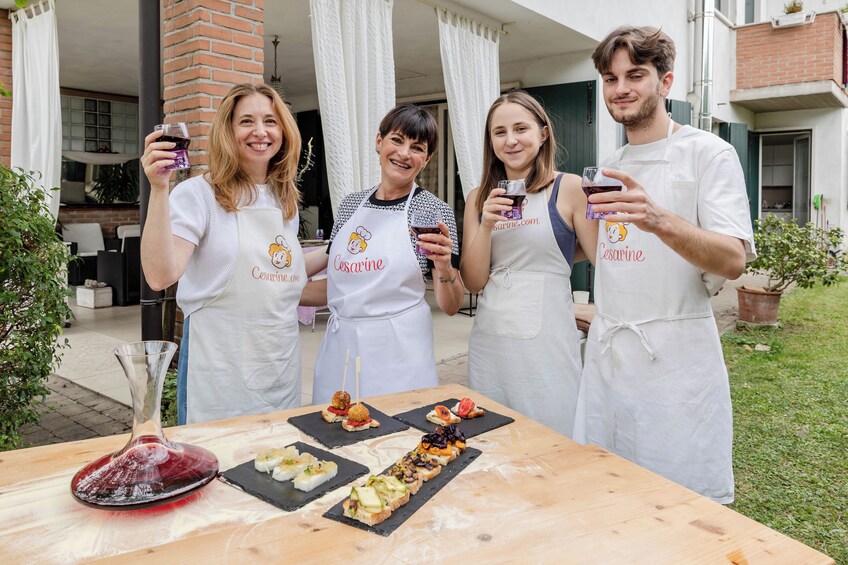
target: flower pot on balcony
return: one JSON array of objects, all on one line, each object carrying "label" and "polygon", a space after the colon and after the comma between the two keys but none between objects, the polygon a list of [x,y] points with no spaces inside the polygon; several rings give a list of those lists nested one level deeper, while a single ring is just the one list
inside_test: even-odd
[{"label": "flower pot on balcony", "polygon": [[751,324],[770,325],[774,325],[778,323],[778,312],[782,291],[775,292],[741,286],[737,288],[739,311],[739,320]]},{"label": "flower pot on balcony", "polygon": [[772,18],[772,28],[784,28],[813,23],[815,19],[816,13],[815,11],[803,11],[783,15]]}]

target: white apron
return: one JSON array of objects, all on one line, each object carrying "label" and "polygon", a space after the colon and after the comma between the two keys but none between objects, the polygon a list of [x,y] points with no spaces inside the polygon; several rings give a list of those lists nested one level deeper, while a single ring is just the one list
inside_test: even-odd
[{"label": "white apron", "polygon": [[278,208],[247,208],[237,211],[239,240],[237,264],[232,277],[222,293],[190,316],[189,349],[187,380],[187,423],[267,412],[301,406],[301,371],[298,323],[296,308],[306,280],[302,250],[297,238],[297,217],[287,222]]},{"label": "white apron", "polygon": [[488,282],[480,294],[476,315],[469,342],[468,375],[470,387],[567,436],[571,436],[581,372],[580,339],[574,318],[570,280],[571,269],[555,239],[547,205],[546,191],[527,195],[523,220],[498,223],[492,233],[491,252],[491,270]]},{"label": "white apron", "polygon": [[328,306],[332,314],[316,362],[313,386],[313,404],[326,404],[342,385],[346,352],[350,355],[346,388],[354,397],[355,385],[355,356],[362,360],[358,395],[365,397],[387,394],[438,385],[433,346],[434,339],[430,309],[424,298],[425,284],[414,249],[410,241],[407,217],[415,186],[410,192],[403,211],[382,210],[364,207],[375,187],[345,224],[338,231],[329,251],[328,276]]},{"label": "white apron", "polygon": [[[594,443],[723,504],[733,501],[732,444],[732,418],[728,377],[709,299],[700,270],[665,245],[658,237],[629,224],[600,222],[595,281],[596,315],[590,327],[575,427],[575,439],[584,443]],[[672,140],[673,121],[669,124],[664,158],[653,160],[626,159],[627,148],[619,161],[606,166],[625,171],[639,182],[657,204],[697,225],[697,197],[695,180],[674,178],[668,156]]]}]

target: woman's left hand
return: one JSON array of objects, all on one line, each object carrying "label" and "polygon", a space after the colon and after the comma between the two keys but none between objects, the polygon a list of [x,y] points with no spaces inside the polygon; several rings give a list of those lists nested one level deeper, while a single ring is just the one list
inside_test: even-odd
[{"label": "woman's left hand", "polygon": [[451,260],[453,245],[448,226],[440,221],[438,225],[440,230],[440,234],[421,234],[418,238],[418,242],[422,248],[431,252],[427,257],[433,262],[437,270],[447,272],[452,269]]}]

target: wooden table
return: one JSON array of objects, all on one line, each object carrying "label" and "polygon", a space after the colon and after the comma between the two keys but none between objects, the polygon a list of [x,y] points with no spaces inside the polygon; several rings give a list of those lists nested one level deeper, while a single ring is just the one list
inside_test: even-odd
[{"label": "wooden table", "polygon": [[[78,469],[102,454],[122,448],[129,436],[123,435],[0,453],[0,563],[105,561],[119,563],[274,563],[278,562],[365,563],[500,563],[506,561],[557,563],[808,563],[833,564],[834,560],[798,542],[595,446],[583,446],[457,384],[370,399],[370,404],[390,414],[453,397],[472,396],[483,406],[514,417],[514,423],[468,440],[483,453],[389,537],[383,537],[321,517],[324,512],[349,494],[349,485],[331,492],[294,513],[283,511],[216,480],[193,496],[167,506],[140,511],[116,512],[91,509],[76,502],[69,492],[70,479]],[[315,442],[285,422],[289,416],[316,410],[308,407],[268,415],[245,417],[168,429],[169,439],[199,444],[215,452],[224,470],[253,458],[257,451],[298,441]],[[414,446],[422,433],[411,430],[335,450],[342,456],[359,461],[377,473]]]}]

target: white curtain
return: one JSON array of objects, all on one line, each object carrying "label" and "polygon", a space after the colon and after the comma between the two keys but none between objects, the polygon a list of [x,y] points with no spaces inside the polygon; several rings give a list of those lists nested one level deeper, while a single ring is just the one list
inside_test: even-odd
[{"label": "white curtain", "polygon": [[[29,171],[40,171],[42,186],[48,189],[60,186],[62,133],[59,85],[59,61],[56,18],[54,0],[45,0],[12,13],[12,42],[13,60],[11,165]],[[60,194],[58,190],[50,192],[48,204],[52,215],[56,218],[59,208]]]},{"label": "white curtain", "polygon": [[344,195],[376,185],[380,178],[379,162],[375,149],[375,139],[381,119],[395,104],[395,79],[392,40],[392,14],[393,0],[310,0],[312,34],[319,103],[322,121],[330,195],[334,215]]},{"label": "white curtain", "polygon": [[478,186],[482,175],[483,143],[486,117],[490,104],[500,95],[499,62],[499,32],[482,24],[440,8],[436,8],[439,21],[440,50],[449,111],[451,128],[464,196],[471,190]]}]

